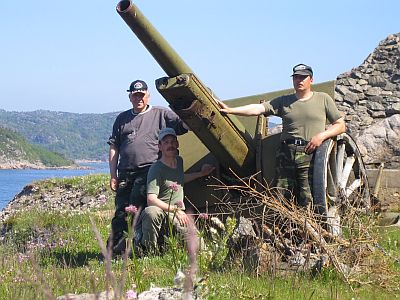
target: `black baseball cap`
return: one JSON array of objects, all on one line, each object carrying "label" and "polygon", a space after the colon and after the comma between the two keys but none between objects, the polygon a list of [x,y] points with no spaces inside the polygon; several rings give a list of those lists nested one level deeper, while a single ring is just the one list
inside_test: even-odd
[{"label": "black baseball cap", "polygon": [[126,91],[129,92],[135,93],[139,92],[144,93],[148,90],[147,84],[144,81],[140,80],[136,80],[131,83],[129,90]]},{"label": "black baseball cap", "polygon": [[313,71],[311,67],[307,65],[303,64],[297,64],[297,65],[293,67],[293,74],[290,76],[299,75],[305,75],[313,77]]}]

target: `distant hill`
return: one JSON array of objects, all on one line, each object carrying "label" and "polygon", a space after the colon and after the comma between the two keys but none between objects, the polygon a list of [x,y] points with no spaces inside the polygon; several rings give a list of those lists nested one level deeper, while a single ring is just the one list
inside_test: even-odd
[{"label": "distant hill", "polygon": [[[53,152],[59,153],[68,159],[77,160],[108,160],[108,147],[107,142],[108,138],[111,133],[113,123],[119,112],[106,113],[102,114],[85,114],[40,110],[29,112],[24,112],[6,111],[0,109],[0,126],[9,128],[17,132],[27,139],[30,143],[41,146]],[[241,120],[246,125],[250,118]],[[277,124],[270,123],[270,129]],[[250,133],[254,134],[253,128]]]},{"label": "distant hill", "polygon": [[52,152],[40,146],[31,144],[21,135],[9,129],[0,126],[0,167],[12,168],[17,167],[60,167],[73,165],[72,161],[66,159],[60,155]]},{"label": "distant hill", "polygon": [[101,160],[106,160],[108,156],[108,148],[107,141],[112,129],[113,123],[119,112],[100,114],[85,114],[40,110],[29,112],[20,112],[0,110],[0,126],[10,128],[24,136],[30,142],[41,146],[53,152],[59,153],[69,159],[78,160],[82,159]]}]

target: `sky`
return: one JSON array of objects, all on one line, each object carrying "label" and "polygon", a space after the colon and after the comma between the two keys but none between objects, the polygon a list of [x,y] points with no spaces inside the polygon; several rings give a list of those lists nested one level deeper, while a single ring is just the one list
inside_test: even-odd
[{"label": "sky", "polygon": [[[275,91],[291,87],[291,71],[294,64],[305,63],[313,66],[315,83],[331,80],[361,64],[380,42],[391,34],[400,32],[398,13],[400,9],[400,1],[396,0],[276,1],[263,0],[255,1],[220,0],[182,1],[175,0],[163,1],[139,0],[134,2],[140,10],[198,76],[222,100]],[[103,0],[95,1],[50,1],[46,0],[17,2],[2,0],[0,4],[0,108],[9,111],[31,111],[39,109],[80,113],[102,113],[126,110],[131,107],[126,90],[132,80],[143,79],[149,84],[152,105],[169,106],[156,89],[153,81],[166,75],[115,10],[118,1]]]}]

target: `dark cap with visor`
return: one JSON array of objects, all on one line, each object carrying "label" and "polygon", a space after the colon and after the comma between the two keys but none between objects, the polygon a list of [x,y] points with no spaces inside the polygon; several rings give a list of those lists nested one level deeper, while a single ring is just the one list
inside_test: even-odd
[{"label": "dark cap with visor", "polygon": [[298,75],[302,75],[309,76],[313,77],[313,71],[311,67],[307,65],[303,64],[299,64],[293,67],[293,74],[290,76]]},{"label": "dark cap with visor", "polygon": [[148,86],[147,85],[144,81],[140,80],[136,80],[132,82],[129,89],[128,88],[127,92],[135,93],[139,93],[138,92],[144,93],[148,90]]}]

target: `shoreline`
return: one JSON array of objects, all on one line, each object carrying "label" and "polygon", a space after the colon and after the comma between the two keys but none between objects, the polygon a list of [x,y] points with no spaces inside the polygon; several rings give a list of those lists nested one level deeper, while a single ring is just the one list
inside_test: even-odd
[{"label": "shoreline", "polygon": [[77,170],[94,169],[93,167],[87,166],[81,166],[76,164],[68,166],[57,166],[51,167],[42,165],[38,165],[27,163],[15,163],[13,164],[0,164],[0,170],[24,170],[28,169],[37,170],[41,170],[62,169],[70,169]]}]

